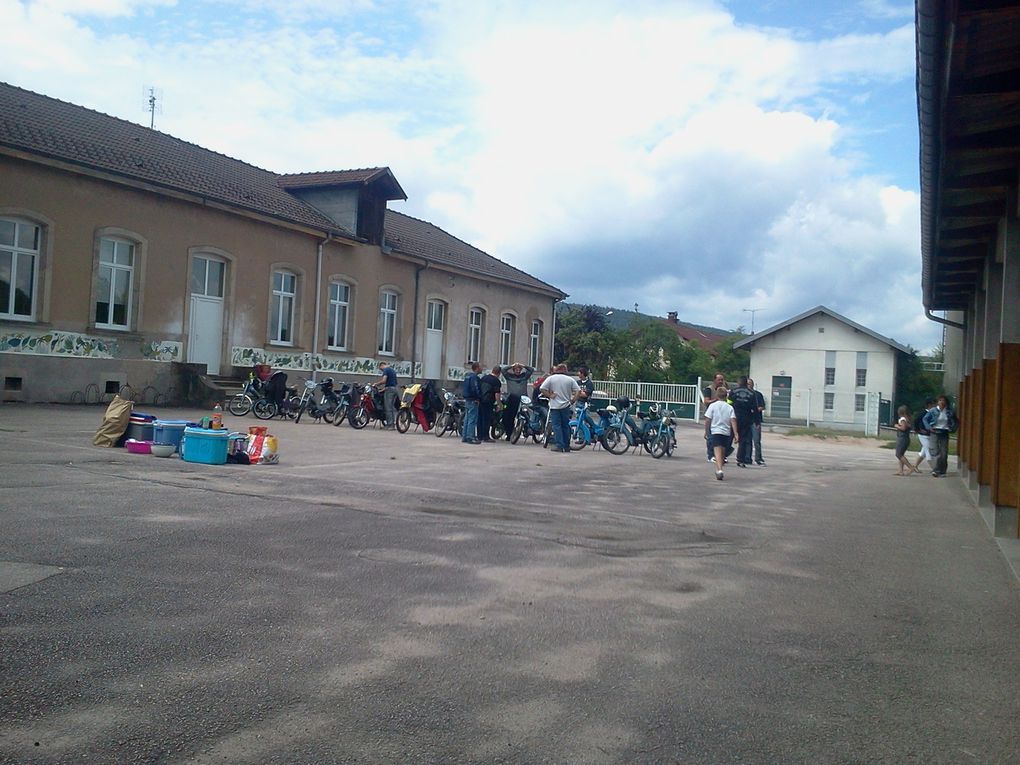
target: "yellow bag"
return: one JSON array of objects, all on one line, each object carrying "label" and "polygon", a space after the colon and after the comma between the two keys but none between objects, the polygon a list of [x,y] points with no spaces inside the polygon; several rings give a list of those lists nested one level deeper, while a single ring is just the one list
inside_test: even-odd
[{"label": "yellow bag", "polygon": [[115,395],[104,415],[103,421],[97,430],[93,440],[94,445],[104,447],[114,447],[128,428],[133,406],[133,402]]}]

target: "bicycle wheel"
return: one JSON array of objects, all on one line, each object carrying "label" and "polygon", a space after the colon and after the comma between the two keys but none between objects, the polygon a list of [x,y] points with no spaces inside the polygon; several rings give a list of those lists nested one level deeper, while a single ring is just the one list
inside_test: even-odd
[{"label": "bicycle wheel", "polygon": [[515,420],[515,424],[510,436],[510,442],[513,444],[517,444],[523,432],[523,422],[519,419]]},{"label": "bicycle wheel", "polygon": [[396,430],[401,433],[406,433],[410,427],[411,423],[411,414],[409,409],[405,408],[401,408],[397,413],[396,418]]},{"label": "bicycle wheel", "polygon": [[346,403],[340,403],[332,413],[332,424],[337,427],[347,418],[348,407]]},{"label": "bicycle wheel", "polygon": [[348,421],[352,428],[362,430],[369,422],[369,415],[362,405],[358,405],[349,409],[347,417]]},{"label": "bicycle wheel", "polygon": [[620,455],[625,453],[630,449],[630,444],[625,434],[618,427],[610,427],[603,435],[601,441],[604,448],[611,453],[615,455]]},{"label": "bicycle wheel", "polygon": [[451,418],[449,412],[443,410],[437,417],[433,429],[437,437],[443,437],[451,428],[450,424]]},{"label": "bicycle wheel", "polygon": [[272,420],[276,415],[278,408],[275,403],[261,397],[251,408],[253,414],[260,420]]},{"label": "bicycle wheel", "polygon": [[321,419],[327,423],[332,424],[334,420],[334,414],[336,410],[332,409],[326,408],[324,401],[321,409],[320,407]]},{"label": "bicycle wheel", "polygon": [[585,448],[588,444],[587,429],[584,425],[579,424],[572,428],[570,434],[569,447],[571,451],[578,451]]},{"label": "bicycle wheel", "polygon": [[252,408],[254,403],[250,396],[244,393],[238,393],[229,402],[227,407],[229,412],[235,416],[246,416]]},{"label": "bicycle wheel", "polygon": [[668,431],[664,431],[655,436],[652,442],[649,450],[653,458],[659,459],[668,453],[670,440]]}]

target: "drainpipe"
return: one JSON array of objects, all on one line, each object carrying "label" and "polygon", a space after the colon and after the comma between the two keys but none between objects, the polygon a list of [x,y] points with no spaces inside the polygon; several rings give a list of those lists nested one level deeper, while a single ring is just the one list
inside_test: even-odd
[{"label": "drainpipe", "polygon": [[965,329],[965,325],[962,323],[949,320],[943,317],[939,317],[933,314],[930,309],[925,308],[925,315],[928,319],[938,323],[956,328],[961,330]]},{"label": "drainpipe", "polygon": [[413,318],[411,372],[411,382],[413,385],[416,381],[416,371],[418,344],[419,304],[419,293],[420,275],[422,271],[426,270],[430,267],[430,263],[426,261],[421,265],[416,268],[414,288],[414,305]]},{"label": "drainpipe", "polygon": [[[324,245],[331,241],[332,233],[326,235],[325,239],[318,243],[317,248],[316,273],[315,286],[315,302],[313,332],[313,357],[318,354],[321,301],[322,269]],[[311,371],[311,375],[313,382],[316,378],[316,374],[317,370],[313,361],[313,367]]]}]

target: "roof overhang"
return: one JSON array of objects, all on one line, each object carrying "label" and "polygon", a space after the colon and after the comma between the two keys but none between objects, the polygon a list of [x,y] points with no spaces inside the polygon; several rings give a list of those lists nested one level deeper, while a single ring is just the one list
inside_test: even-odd
[{"label": "roof overhang", "polygon": [[986,259],[993,253],[1001,220],[1007,213],[1009,204],[1017,204],[1015,193],[1020,175],[1020,2],[1016,0],[916,0],[917,92],[920,145],[922,293],[924,307],[930,310],[965,310],[978,285]]}]

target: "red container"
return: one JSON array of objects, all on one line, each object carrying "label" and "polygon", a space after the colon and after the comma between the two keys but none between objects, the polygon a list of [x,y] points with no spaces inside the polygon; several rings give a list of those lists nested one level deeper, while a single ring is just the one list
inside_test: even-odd
[{"label": "red container", "polygon": [[125,447],[128,452],[136,454],[151,454],[151,448],[152,442],[147,440],[138,440],[130,438],[125,443]]}]

